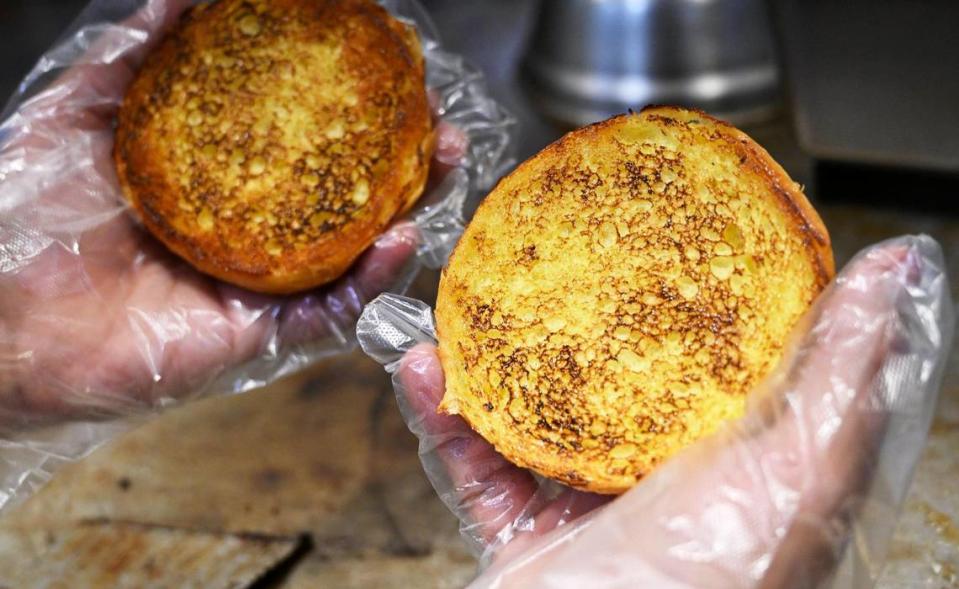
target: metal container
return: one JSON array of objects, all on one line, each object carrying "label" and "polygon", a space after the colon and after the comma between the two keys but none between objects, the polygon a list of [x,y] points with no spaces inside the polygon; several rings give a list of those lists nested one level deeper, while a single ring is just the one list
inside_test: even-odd
[{"label": "metal container", "polygon": [[573,125],[581,125],[648,104],[673,104],[696,107],[739,123],[755,121],[771,114],[778,100],[779,77],[769,16],[762,0],[543,0],[525,60],[526,81],[539,107],[549,116]]},{"label": "metal container", "polygon": [[[819,160],[855,164],[936,171],[956,176],[959,172],[959,47],[956,42],[956,29],[959,24],[959,3],[954,0],[842,0],[778,0],[772,3],[782,34],[786,67],[799,138],[804,149]],[[917,184],[900,197],[902,203],[915,201]],[[943,195],[955,204],[955,180]]]}]

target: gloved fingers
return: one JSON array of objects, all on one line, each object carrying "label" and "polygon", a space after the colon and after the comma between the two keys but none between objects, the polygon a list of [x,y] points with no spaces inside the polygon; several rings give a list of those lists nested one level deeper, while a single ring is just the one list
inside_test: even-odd
[{"label": "gloved fingers", "polygon": [[459,417],[436,413],[444,392],[444,375],[434,346],[421,344],[408,352],[403,358],[395,380],[400,403],[409,427],[420,440],[420,454],[427,472],[443,500],[461,521],[461,530],[477,549],[483,549],[520,516],[538,488],[536,481],[528,472],[506,461],[492,446],[476,433]]},{"label": "gloved fingers", "polygon": [[524,513],[516,518],[510,529],[500,531],[495,542],[489,545],[481,560],[481,565],[489,565],[498,561],[507,561],[522,553],[544,536],[591,513],[615,499],[615,496],[590,493],[564,487],[555,497],[540,499],[539,495],[544,495],[545,488],[541,488],[537,496],[530,500]]},{"label": "gloved fingers", "polygon": [[921,398],[921,387],[888,385],[889,376],[901,371],[908,380],[919,366],[907,367],[916,356],[907,336],[901,301],[907,300],[905,313],[909,313],[908,289],[919,286],[925,273],[921,254],[915,245],[876,248],[858,260],[854,270],[839,277],[830,304],[824,306],[811,336],[819,341],[799,362],[789,379],[796,383],[783,398],[788,405],[779,423],[765,433],[768,454],[795,454],[798,464],[792,476],[783,477],[800,495],[791,526],[777,550],[763,581],[762,587],[814,587],[834,569],[876,471],[888,421],[899,406],[926,406],[931,401]]},{"label": "gloved fingers", "polygon": [[585,492],[569,488],[565,488],[542,509],[535,514],[533,528],[538,531],[535,535],[539,536],[549,532],[556,528],[571,522],[588,513],[610,502],[615,497],[608,495],[602,495]]},{"label": "gloved fingers", "polygon": [[312,341],[336,331],[341,338],[348,338],[348,332],[366,303],[393,286],[404,276],[406,268],[414,258],[420,239],[419,230],[412,223],[402,222],[392,227],[379,237],[359,259],[348,273],[329,286],[304,295],[298,295],[290,300],[279,299],[280,310],[278,320],[276,344],[280,346],[296,345]]},{"label": "gloved fingers", "polygon": [[[742,422],[740,433],[730,430],[715,451],[687,457],[679,480],[674,482],[683,488],[665,499],[657,514],[659,521],[687,521],[692,525],[673,537],[665,546],[684,546],[688,553],[704,556],[702,566],[689,566],[662,549],[656,556],[662,570],[691,586],[723,586],[714,581],[724,579],[732,586],[748,586],[764,577],[771,558],[778,562],[783,534],[804,520],[828,535],[828,543],[818,545],[835,555],[837,541],[848,533],[843,524],[850,515],[836,510],[856,507],[846,502],[857,497],[868,477],[863,468],[875,460],[877,437],[881,432],[869,402],[896,328],[896,299],[905,289],[910,270],[904,248],[881,248],[851,263],[820,300],[809,319],[811,327],[804,335],[783,381],[772,385]],[[787,560],[787,567],[810,577],[827,573],[834,561]],[[799,538],[793,556],[812,548],[809,535]],[[785,577],[778,586],[788,586],[802,577]],[[779,404],[770,424],[769,404]],[[739,534],[738,547],[727,535]],[[719,550],[724,545],[735,550]]]},{"label": "gloved fingers", "polygon": [[460,417],[438,414],[437,408],[444,392],[443,374],[434,346],[420,345],[406,354],[398,372],[399,388],[403,393],[408,424],[421,441],[421,456],[444,501],[461,520],[463,534],[478,548],[482,548],[484,561],[515,553],[535,539],[607,502],[610,498],[564,488],[554,497],[544,493],[530,473],[508,462],[487,442],[470,428]]},{"label": "gloved fingers", "polygon": [[[931,391],[927,378],[914,369],[895,379],[885,378],[907,354],[901,348],[903,298],[910,299],[916,276],[927,274],[915,241],[877,248],[851,264],[818,303],[808,331],[785,377],[754,406],[742,423],[698,444],[671,460],[625,495],[588,519],[544,539],[518,559],[498,563],[476,582],[479,587],[574,587],[588,579],[596,587],[753,587],[762,582],[765,587],[811,586],[828,572],[849,533],[848,523],[869,484],[883,431],[884,413],[891,411],[886,399]],[[912,398],[910,404],[929,405],[930,398]],[[818,570],[814,558],[829,554]],[[769,409],[778,398],[782,406]]]},{"label": "gloved fingers", "polygon": [[[15,350],[43,351],[20,356],[11,364],[0,363],[6,386],[0,388],[0,413],[12,416],[4,420],[0,414],[0,427],[16,422],[25,425],[97,411],[105,414],[130,411],[141,405],[151,406],[160,397],[179,397],[197,390],[212,376],[276,347],[301,344],[338,333],[343,338],[365,301],[395,283],[415,254],[419,234],[413,225],[402,222],[383,235],[360,259],[351,274],[325,289],[291,298],[261,295],[208,279],[185,264],[172,262],[165,256],[146,256],[135,272],[116,271],[112,279],[100,281],[108,285],[95,296],[58,297],[23,310],[24,317],[16,324],[0,325],[0,341]],[[92,256],[84,266],[85,273],[95,278],[97,262],[109,259],[105,256]],[[84,318],[99,317],[93,324]]]},{"label": "gloved fingers", "polygon": [[467,151],[469,139],[465,131],[449,122],[435,118],[435,148],[427,185],[427,192],[441,182],[451,170],[462,164],[463,158]]}]

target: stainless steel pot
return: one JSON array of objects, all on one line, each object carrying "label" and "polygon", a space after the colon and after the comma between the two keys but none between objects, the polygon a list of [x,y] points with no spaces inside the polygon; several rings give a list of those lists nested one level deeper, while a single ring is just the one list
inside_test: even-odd
[{"label": "stainless steel pot", "polygon": [[743,124],[771,113],[778,99],[779,79],[769,16],[762,0],[542,0],[537,24],[525,57],[526,79],[540,108],[554,118],[578,126],[651,103],[693,106]]}]

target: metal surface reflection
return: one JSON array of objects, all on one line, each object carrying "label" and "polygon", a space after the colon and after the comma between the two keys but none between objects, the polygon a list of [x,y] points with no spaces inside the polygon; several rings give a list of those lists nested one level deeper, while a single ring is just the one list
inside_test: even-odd
[{"label": "metal surface reflection", "polygon": [[580,125],[653,102],[697,107],[738,123],[765,118],[776,104],[779,78],[769,16],[763,3],[757,0],[719,0],[707,2],[699,0],[553,0],[542,3],[525,60],[525,72],[538,105],[550,116],[564,122]]}]

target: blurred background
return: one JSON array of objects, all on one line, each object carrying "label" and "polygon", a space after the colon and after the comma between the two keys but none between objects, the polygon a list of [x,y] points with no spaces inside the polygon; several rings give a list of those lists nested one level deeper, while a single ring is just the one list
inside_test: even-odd
[{"label": "blurred background", "polygon": [[[487,75],[496,95],[516,114],[521,130],[518,153],[523,160],[566,129],[651,103],[668,103],[699,107],[752,131],[817,198],[864,202],[868,205],[949,210],[959,180],[959,53],[951,35],[959,22],[959,3],[952,0],[768,0],[485,0],[477,2],[425,0],[448,47],[466,56]],[[50,46],[87,3],[83,0],[5,0],[0,3],[0,44],[4,57],[0,70],[0,96],[9,96],[43,50]]]},{"label": "blurred background", "polygon": [[[435,19],[444,46],[463,55],[486,75],[493,93],[517,119],[517,156],[521,162],[568,129],[651,103],[673,103],[702,108],[739,125],[773,155],[816,203],[833,239],[838,266],[844,264],[860,247],[903,233],[930,233],[945,249],[954,293],[959,281],[959,45],[954,42],[959,16],[957,0],[638,0],[422,0]],[[950,492],[959,474],[959,386],[955,351],[928,449],[919,467],[881,587],[959,587],[959,495]],[[0,95],[10,96],[23,76],[87,3],[83,0],[0,0]],[[418,296],[427,297],[435,287],[435,276],[421,280]],[[389,390],[377,366],[369,387]],[[469,558],[455,565],[467,571]],[[443,569],[432,573],[444,579]]]}]

